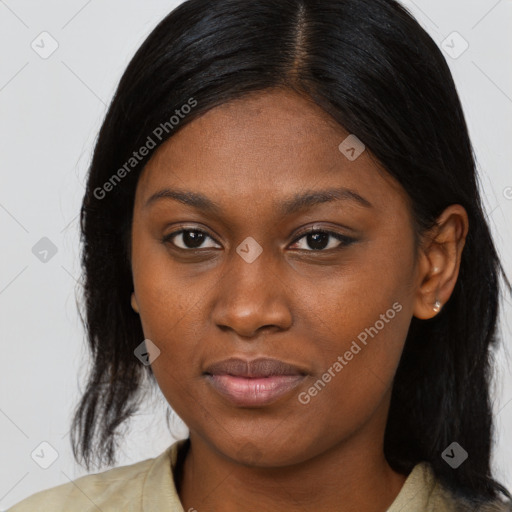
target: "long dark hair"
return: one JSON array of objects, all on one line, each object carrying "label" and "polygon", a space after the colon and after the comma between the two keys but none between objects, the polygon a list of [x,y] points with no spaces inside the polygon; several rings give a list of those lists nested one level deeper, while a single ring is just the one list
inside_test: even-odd
[{"label": "long dark hair", "polygon": [[[121,79],[97,138],[81,211],[82,257],[84,285],[84,321],[93,362],[86,389],[76,409],[72,427],[72,444],[76,460],[83,459],[88,470],[95,459],[110,465],[115,462],[117,428],[138,410],[143,378],[156,382],[149,366],[144,366],[133,354],[144,337],[139,316],[131,309],[130,296],[133,289],[130,260],[130,236],[133,205],[138,176],[156,149],[181,128],[214,107],[250,93],[278,87],[292,89],[320,106],[349,132],[358,135],[372,155],[404,187],[412,202],[417,241],[449,204],[460,203],[468,213],[470,227],[454,292],[439,314],[429,321],[413,318],[395,379],[384,444],[385,456],[393,469],[406,474],[420,461],[428,461],[443,484],[457,495],[482,501],[497,498],[498,491],[511,498],[506,489],[492,478],[490,467],[493,421],[489,393],[492,374],[492,349],[497,344],[496,329],[500,295],[500,273],[512,291],[498,257],[482,207],[474,155],[460,101],[447,63],[438,47],[407,10],[393,0],[189,0],[181,4],[158,24],[135,54]],[[469,458],[455,471],[440,456],[453,441],[468,451]]]}]

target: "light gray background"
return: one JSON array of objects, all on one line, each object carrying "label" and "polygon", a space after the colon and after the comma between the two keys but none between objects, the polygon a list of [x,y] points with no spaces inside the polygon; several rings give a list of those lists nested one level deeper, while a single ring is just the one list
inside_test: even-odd
[{"label": "light gray background", "polygon": [[[70,415],[83,386],[88,363],[82,329],[75,304],[75,290],[80,272],[79,261],[78,214],[93,144],[116,85],[129,60],[151,30],[180,1],[146,0],[47,0],[0,0],[0,153],[1,157],[0,220],[2,242],[0,273],[0,393],[0,512],[39,490],[68,482],[86,473],[72,458],[69,440]],[[465,110],[480,169],[484,198],[492,229],[508,275],[512,276],[512,181],[511,164],[512,74],[512,4],[510,0],[409,0],[404,2],[445,52]],[[172,441],[164,422],[165,400],[159,391],[128,427],[117,465],[129,464],[160,454]],[[497,416],[497,442],[493,464],[496,477],[512,490],[512,378],[509,358],[502,349],[498,354],[494,409]],[[40,467],[30,455],[44,441],[57,450],[58,458],[47,470]],[[502,311],[500,327],[508,348],[512,346],[512,306],[508,296]],[[32,252],[32,247],[44,236],[56,245],[57,253],[44,264]],[[40,52],[51,49],[49,36],[39,36],[45,30],[58,42],[58,49],[45,60],[30,46],[34,40]],[[176,425],[177,438],[187,434],[178,421]],[[457,32],[470,46],[463,54],[464,41],[452,32]],[[43,444],[44,459],[52,454]]]}]

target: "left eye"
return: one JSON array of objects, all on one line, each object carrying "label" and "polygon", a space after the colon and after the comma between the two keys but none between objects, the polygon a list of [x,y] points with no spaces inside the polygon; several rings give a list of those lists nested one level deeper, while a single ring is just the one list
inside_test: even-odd
[{"label": "left eye", "polygon": [[[336,249],[341,247],[350,245],[355,240],[351,238],[335,232],[320,230],[311,230],[295,240],[294,245],[300,240],[305,239],[306,243],[311,247],[313,251],[321,251],[327,249]],[[330,238],[332,243],[328,242]],[[300,247],[299,247],[299,249],[305,249]]]}]

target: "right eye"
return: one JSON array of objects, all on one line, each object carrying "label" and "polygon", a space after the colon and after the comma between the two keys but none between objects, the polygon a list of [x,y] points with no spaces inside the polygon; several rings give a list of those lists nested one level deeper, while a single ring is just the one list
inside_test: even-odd
[{"label": "right eye", "polygon": [[[213,248],[212,246],[208,247],[201,247],[205,240],[208,239],[212,240],[216,243],[217,242],[204,231],[197,229],[181,229],[165,236],[162,240],[163,243],[169,243],[181,250],[193,250],[205,248]],[[179,244],[175,242],[175,239],[180,241]]]}]

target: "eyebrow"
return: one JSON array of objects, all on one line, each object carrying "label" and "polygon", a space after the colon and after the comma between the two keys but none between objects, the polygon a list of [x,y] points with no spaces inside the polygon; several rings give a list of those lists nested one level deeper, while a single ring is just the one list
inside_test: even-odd
[{"label": "eyebrow", "polygon": [[[333,188],[322,190],[309,190],[295,195],[281,203],[278,207],[280,215],[285,216],[293,214],[307,209],[315,205],[338,201],[353,201],[367,208],[372,208],[373,206],[370,202],[351,189],[343,188]],[[203,194],[190,191],[184,191],[166,188],[154,193],[145,203],[144,208],[148,207],[152,204],[162,199],[175,200],[187,205],[211,214],[220,216],[222,211],[222,207]]]}]

